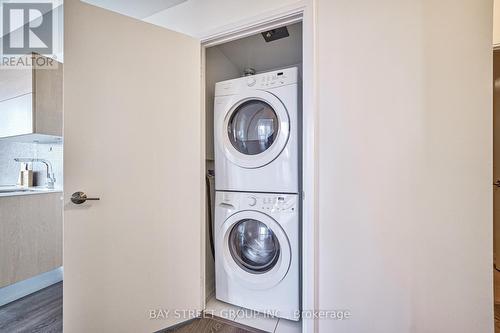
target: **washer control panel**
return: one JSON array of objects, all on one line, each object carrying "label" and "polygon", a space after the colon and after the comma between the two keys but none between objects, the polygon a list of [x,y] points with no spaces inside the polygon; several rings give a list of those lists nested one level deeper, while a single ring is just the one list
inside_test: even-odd
[{"label": "washer control panel", "polygon": [[270,212],[274,213],[281,212],[296,212],[297,208],[297,196],[293,195],[265,194],[261,194],[255,195],[251,194],[247,194],[244,198],[242,204],[243,208],[248,208],[254,210],[258,210],[264,212]]},{"label": "washer control panel", "polygon": [[252,196],[250,196],[245,199],[247,199],[246,201],[248,205],[248,206],[252,207],[256,206],[258,201],[256,197]]},{"label": "washer control panel", "polygon": [[272,88],[288,84],[288,75],[289,74],[284,71],[280,71],[282,72],[272,72],[268,74],[263,74],[259,77],[255,79],[258,81],[258,85],[262,88]]},{"label": "washer control panel", "polygon": [[284,213],[298,213],[299,198],[298,194],[277,194],[255,193],[233,192],[218,192],[216,196],[218,197],[216,204],[226,209],[235,210],[253,210],[271,214]]},{"label": "washer control panel", "polygon": [[247,86],[251,87],[255,85],[257,81],[255,77],[253,76],[251,76],[247,78]]},{"label": "washer control panel", "polygon": [[252,89],[262,89],[260,90],[270,89],[291,84],[297,84],[298,80],[298,71],[297,67],[293,67],[280,70],[248,76],[216,83],[215,90],[215,96],[221,96],[237,94],[239,91],[251,88]]}]

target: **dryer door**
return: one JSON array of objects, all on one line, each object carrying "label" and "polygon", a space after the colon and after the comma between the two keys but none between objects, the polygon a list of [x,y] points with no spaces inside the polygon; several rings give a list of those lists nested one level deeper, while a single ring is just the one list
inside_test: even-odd
[{"label": "dryer door", "polygon": [[288,114],[286,109],[282,102],[274,95],[270,93],[262,91],[255,90],[248,93],[235,96],[233,101],[229,103],[229,107],[226,113],[221,133],[217,133],[220,143],[223,145],[226,157],[234,163],[245,168],[256,168],[264,166],[277,158],[285,147],[289,138],[290,128],[290,123]]},{"label": "dryer door", "polygon": [[279,283],[285,276],[290,266],[291,260],[291,250],[288,238],[279,224],[273,219],[267,215],[256,211],[241,211],[228,218],[222,226],[220,231],[223,241],[217,245],[223,247],[218,252],[223,254],[224,268],[227,274],[243,283],[247,287],[258,289],[267,289]]}]

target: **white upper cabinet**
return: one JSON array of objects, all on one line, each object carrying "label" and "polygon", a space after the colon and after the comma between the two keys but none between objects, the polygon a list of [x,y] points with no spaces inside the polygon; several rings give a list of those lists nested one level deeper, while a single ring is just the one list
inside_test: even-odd
[{"label": "white upper cabinet", "polygon": [[32,112],[33,96],[32,92],[10,98],[9,98],[0,102],[0,137],[3,138],[32,133],[33,131],[33,116]]},{"label": "white upper cabinet", "polygon": [[[2,70],[0,74],[0,138],[9,138],[13,140],[26,141],[36,140],[41,141],[58,141],[62,135],[62,96],[63,64],[50,59],[53,65],[48,68],[35,67],[22,69]],[[33,55],[37,59],[44,58],[39,55]]]}]

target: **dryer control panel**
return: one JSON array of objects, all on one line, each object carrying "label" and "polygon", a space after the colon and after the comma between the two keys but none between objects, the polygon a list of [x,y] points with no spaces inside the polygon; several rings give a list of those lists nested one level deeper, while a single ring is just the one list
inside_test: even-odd
[{"label": "dryer control panel", "polygon": [[216,83],[215,90],[215,96],[233,95],[243,90],[250,89],[268,90],[274,88],[286,85],[297,84],[298,80],[298,71],[297,66],[276,71],[268,72],[239,78]]}]

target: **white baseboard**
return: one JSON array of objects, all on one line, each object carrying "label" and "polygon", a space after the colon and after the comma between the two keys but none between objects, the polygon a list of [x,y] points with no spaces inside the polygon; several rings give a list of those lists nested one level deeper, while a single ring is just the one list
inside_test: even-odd
[{"label": "white baseboard", "polygon": [[4,305],[47,287],[63,280],[63,266],[53,270],[19,282],[13,284],[2,288],[0,288],[0,306]]}]

